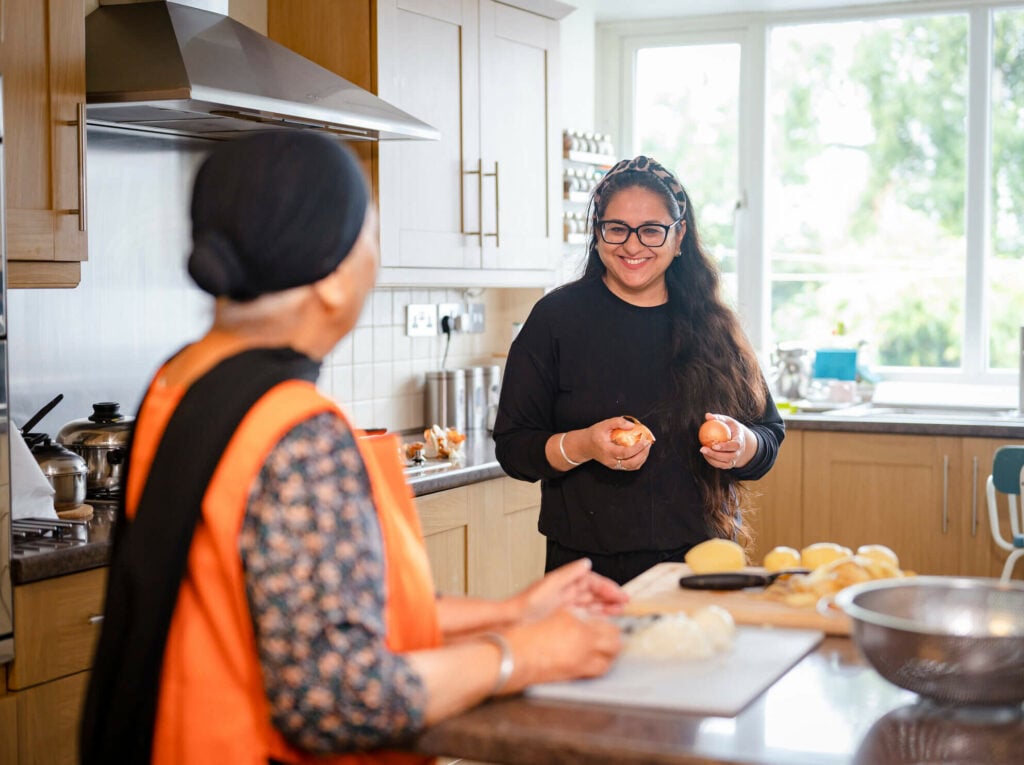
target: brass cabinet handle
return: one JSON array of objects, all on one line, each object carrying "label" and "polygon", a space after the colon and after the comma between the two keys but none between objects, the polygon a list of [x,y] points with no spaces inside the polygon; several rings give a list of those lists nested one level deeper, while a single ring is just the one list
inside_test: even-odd
[{"label": "brass cabinet handle", "polygon": [[[499,164],[495,160],[493,173],[482,173],[480,177],[494,177],[495,181],[495,232],[482,235],[488,237],[494,236],[496,247],[500,247],[500,220],[499,189]],[[481,218],[481,229],[482,227],[482,216]]]},{"label": "brass cabinet handle", "polygon": [[476,175],[478,183],[478,221],[479,225],[477,231],[465,231],[465,205],[461,205],[460,228],[462,234],[468,236],[478,236],[480,240],[480,246],[483,247],[483,239],[482,202],[483,182],[482,159],[479,159],[477,170],[464,170],[462,175]]},{"label": "brass cabinet handle", "polygon": [[946,534],[948,530],[948,480],[949,456],[944,454],[943,465],[943,504],[942,527],[942,533]]},{"label": "brass cabinet handle", "polygon": [[63,213],[77,215],[79,223],[78,228],[81,232],[87,231],[87,204],[86,139],[87,134],[86,119],[86,102],[78,102],[76,108],[76,120],[63,122],[68,126],[75,126],[77,130],[78,182],[78,192],[79,204],[77,209],[63,210]]},{"label": "brass cabinet handle", "polygon": [[88,617],[89,624],[94,625],[102,623],[104,620],[104,615],[100,614],[93,614]]},{"label": "brass cabinet handle", "polygon": [[977,536],[978,514],[977,499],[978,477],[978,468],[979,460],[977,456],[972,457],[972,512],[971,537]]}]

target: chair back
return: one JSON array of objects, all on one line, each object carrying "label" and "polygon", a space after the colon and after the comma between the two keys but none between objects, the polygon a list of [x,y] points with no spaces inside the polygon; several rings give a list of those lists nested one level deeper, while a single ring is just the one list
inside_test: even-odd
[{"label": "chair back", "polygon": [[[1015,563],[1024,556],[1024,534],[1021,529],[1024,525],[1024,502],[1022,496],[1022,486],[1024,486],[1024,445],[1007,445],[999,448],[994,455],[992,472],[986,483],[986,492],[991,532],[996,545],[1010,553],[1005,563],[1001,579],[1009,582]],[[998,492],[1005,495],[1009,521],[1009,540],[1004,537],[1000,528]]]},{"label": "chair back", "polygon": [[1021,495],[1021,472],[1024,467],[1024,445],[1001,446],[996,452],[994,456],[992,472],[992,478],[995,489],[1004,494]]}]

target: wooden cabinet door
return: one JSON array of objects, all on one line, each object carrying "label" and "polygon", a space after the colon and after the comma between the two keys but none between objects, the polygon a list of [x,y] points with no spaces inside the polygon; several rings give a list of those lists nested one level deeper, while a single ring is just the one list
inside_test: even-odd
[{"label": "wooden cabinet door", "polygon": [[90,672],[81,672],[61,679],[36,686],[16,694],[17,701],[19,765],[73,765],[79,762],[78,754],[79,726]]},{"label": "wooden cabinet door", "polygon": [[85,27],[81,0],[4,0],[4,33],[0,49],[0,70],[3,74],[5,193],[8,260],[12,262],[11,283],[19,284],[18,261],[65,261],[74,264],[63,272],[77,285],[79,270],[78,262],[87,258],[84,107],[85,103]]},{"label": "wooden cabinet door", "polygon": [[765,554],[775,546],[784,545],[799,549],[807,543],[803,531],[803,471],[802,454],[804,432],[789,430],[783,442],[775,464],[770,472],[758,481],[745,482],[748,499],[744,506],[745,517],[754,538],[754,547],[749,559],[752,565],[760,565]]},{"label": "wooden cabinet door", "polygon": [[810,541],[833,541],[854,549],[861,544],[878,543],[891,547],[900,557],[902,567],[923,574],[954,574],[958,573],[962,522],[959,504],[954,496],[960,460],[960,439],[942,437],[815,432],[804,433],[804,536]]},{"label": "wooden cabinet door", "polygon": [[436,590],[445,595],[467,595],[467,562],[470,515],[469,510],[470,488],[458,488],[416,498],[416,503]]},{"label": "wooden cabinet door", "polygon": [[441,131],[440,141],[387,141],[379,145],[381,262],[383,268],[480,269],[482,248],[480,188],[487,179],[480,176],[478,25],[477,0],[381,0],[378,5],[378,90],[380,97]]},{"label": "wooden cabinet door", "polygon": [[484,171],[496,174],[484,184],[483,215],[485,233],[483,267],[504,270],[554,268],[561,246],[559,174],[562,156],[557,88],[559,25],[555,21],[489,0],[480,0],[480,132]]},{"label": "wooden cabinet door", "polygon": [[488,598],[505,598],[519,591],[543,575],[547,542],[537,529],[540,507],[540,484],[519,481],[508,477],[479,483],[473,486],[470,500],[471,530],[469,541],[469,595]]},{"label": "wooden cabinet door", "polygon": [[[0,687],[0,761],[6,765],[18,765],[18,758],[17,713],[16,695],[4,695],[4,690]],[[3,682],[3,673],[0,671],[0,682]]]},{"label": "wooden cabinet door", "polygon": [[[996,545],[991,531],[986,493],[986,482],[991,473],[994,454],[998,448],[1008,444],[1007,440],[984,438],[963,438],[962,442],[960,482],[959,494],[962,504],[960,515],[960,532],[963,540],[959,573],[966,576],[1000,577],[1008,553]],[[1004,497],[1000,496],[999,519],[1004,539],[1009,539],[1011,535]]]}]

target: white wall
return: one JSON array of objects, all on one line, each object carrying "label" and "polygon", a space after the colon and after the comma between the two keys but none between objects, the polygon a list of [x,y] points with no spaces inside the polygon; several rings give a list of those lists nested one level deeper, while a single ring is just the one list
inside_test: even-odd
[{"label": "white wall", "polygon": [[561,71],[562,125],[563,129],[593,130],[595,115],[595,24],[594,7],[597,0],[571,0],[577,9],[560,21],[560,67]]}]

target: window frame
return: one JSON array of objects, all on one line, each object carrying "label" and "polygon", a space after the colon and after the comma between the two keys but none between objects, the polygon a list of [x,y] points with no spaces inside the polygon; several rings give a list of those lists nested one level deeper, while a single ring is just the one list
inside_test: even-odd
[{"label": "window frame", "polygon": [[988,370],[988,343],[985,299],[987,259],[990,251],[991,133],[991,77],[994,13],[1001,10],[1024,10],[1021,0],[908,0],[871,6],[719,15],[597,24],[596,82],[612,84],[595,88],[595,109],[599,121],[618,137],[621,155],[634,154],[635,79],[636,57],[639,48],[721,43],[740,43],[738,188],[741,194],[736,224],[738,309],[751,343],[767,359],[771,316],[770,293],[770,266],[765,239],[764,215],[769,41],[772,29],[783,26],[943,14],[963,14],[968,19],[968,84],[965,211],[965,267],[963,344],[959,369],[884,367],[878,369],[889,380],[1005,385],[1018,382],[1018,370]]}]

